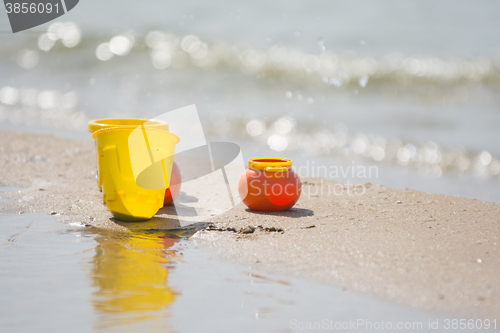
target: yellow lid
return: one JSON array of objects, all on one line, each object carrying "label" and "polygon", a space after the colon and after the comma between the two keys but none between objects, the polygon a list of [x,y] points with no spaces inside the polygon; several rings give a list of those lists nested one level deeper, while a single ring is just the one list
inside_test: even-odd
[{"label": "yellow lid", "polygon": [[159,120],[138,119],[128,118],[113,118],[111,119],[98,119],[89,121],[88,126],[88,132],[93,133],[98,130],[107,128],[126,127],[136,127],[141,125],[145,125],[157,128],[168,131],[169,130],[167,122]]},{"label": "yellow lid", "polygon": [[290,159],[270,157],[258,157],[249,159],[249,168],[256,170],[264,170],[268,172],[283,172],[287,171],[291,168],[292,162]]}]

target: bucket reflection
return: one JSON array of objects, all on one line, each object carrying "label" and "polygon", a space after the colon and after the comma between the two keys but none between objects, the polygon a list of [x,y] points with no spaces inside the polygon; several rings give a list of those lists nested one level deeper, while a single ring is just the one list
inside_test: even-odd
[{"label": "bucket reflection", "polygon": [[91,275],[93,285],[96,289],[92,296],[92,303],[97,315],[97,322],[93,327],[98,329],[115,328],[139,324],[144,327],[145,322],[149,322],[156,328],[170,328],[168,307],[175,299],[177,295],[168,285],[168,270],[174,268],[175,264],[172,259],[176,256],[175,251],[169,249],[181,239],[168,237],[159,232],[133,232],[129,234],[123,235],[113,234],[104,234],[97,236],[96,240],[99,244],[96,249]]}]

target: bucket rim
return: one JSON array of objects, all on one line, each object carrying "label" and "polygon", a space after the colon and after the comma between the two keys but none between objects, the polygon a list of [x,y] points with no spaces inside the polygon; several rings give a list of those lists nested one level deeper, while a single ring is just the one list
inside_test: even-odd
[{"label": "bucket rim", "polygon": [[[96,131],[92,133],[92,137],[95,141],[99,135],[109,132],[113,132],[124,131],[132,132],[134,130],[139,127],[143,126],[145,125],[136,125],[138,126],[133,126],[108,128],[104,128]],[[180,138],[176,135],[166,130],[153,127],[149,127],[148,126],[147,131],[154,131],[161,132],[175,138],[175,143],[176,145],[179,141],[180,143]]]},{"label": "bucket rim", "polygon": [[[168,122],[161,120],[155,120],[140,118],[103,118],[101,119],[95,119],[88,122],[88,129],[87,127],[88,132],[93,133],[98,130],[106,128],[119,127],[135,127],[144,125],[145,126],[149,126],[153,127],[160,126],[165,126],[168,131]],[[135,124],[117,124],[121,121],[129,122],[133,122],[135,121],[139,123]],[[143,124],[147,122],[151,122],[146,125]]]}]

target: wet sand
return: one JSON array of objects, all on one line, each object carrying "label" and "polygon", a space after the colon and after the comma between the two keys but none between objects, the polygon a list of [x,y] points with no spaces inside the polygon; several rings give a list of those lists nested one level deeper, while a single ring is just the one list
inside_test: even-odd
[{"label": "wet sand", "polygon": [[[209,246],[223,258],[245,263],[253,268],[296,275],[358,291],[397,303],[451,315],[460,318],[498,318],[500,313],[500,235],[500,205],[461,198],[365,184],[366,194],[356,195],[344,185],[319,179],[304,179],[304,193],[294,209],[275,213],[257,213],[249,211],[242,205],[222,215],[213,218],[211,227],[194,235],[196,240]],[[125,232],[138,225],[115,222],[104,205],[96,185],[95,154],[93,142],[82,142],[37,135],[1,131],[0,136],[0,186],[19,186],[22,190],[0,193],[0,211],[7,213],[40,212],[55,215],[63,222],[79,222],[90,226]],[[166,208],[152,221],[143,225],[177,226],[168,219],[173,210]],[[337,195],[327,192],[327,188],[337,188]]]}]

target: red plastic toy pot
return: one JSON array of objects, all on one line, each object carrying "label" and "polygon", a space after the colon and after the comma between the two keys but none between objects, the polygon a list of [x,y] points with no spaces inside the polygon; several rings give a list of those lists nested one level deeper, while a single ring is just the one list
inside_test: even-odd
[{"label": "red plastic toy pot", "polygon": [[249,159],[249,167],[242,175],[239,182],[239,191],[240,197],[245,205],[253,210],[260,211],[279,211],[288,209],[294,206],[301,194],[302,184],[297,174],[291,169],[292,161],[288,159],[267,157]]},{"label": "red plastic toy pot", "polygon": [[174,160],[172,168],[170,184],[169,188],[166,189],[165,194],[164,205],[172,204],[174,201],[178,196],[180,192],[181,186],[181,174],[180,169]]}]

